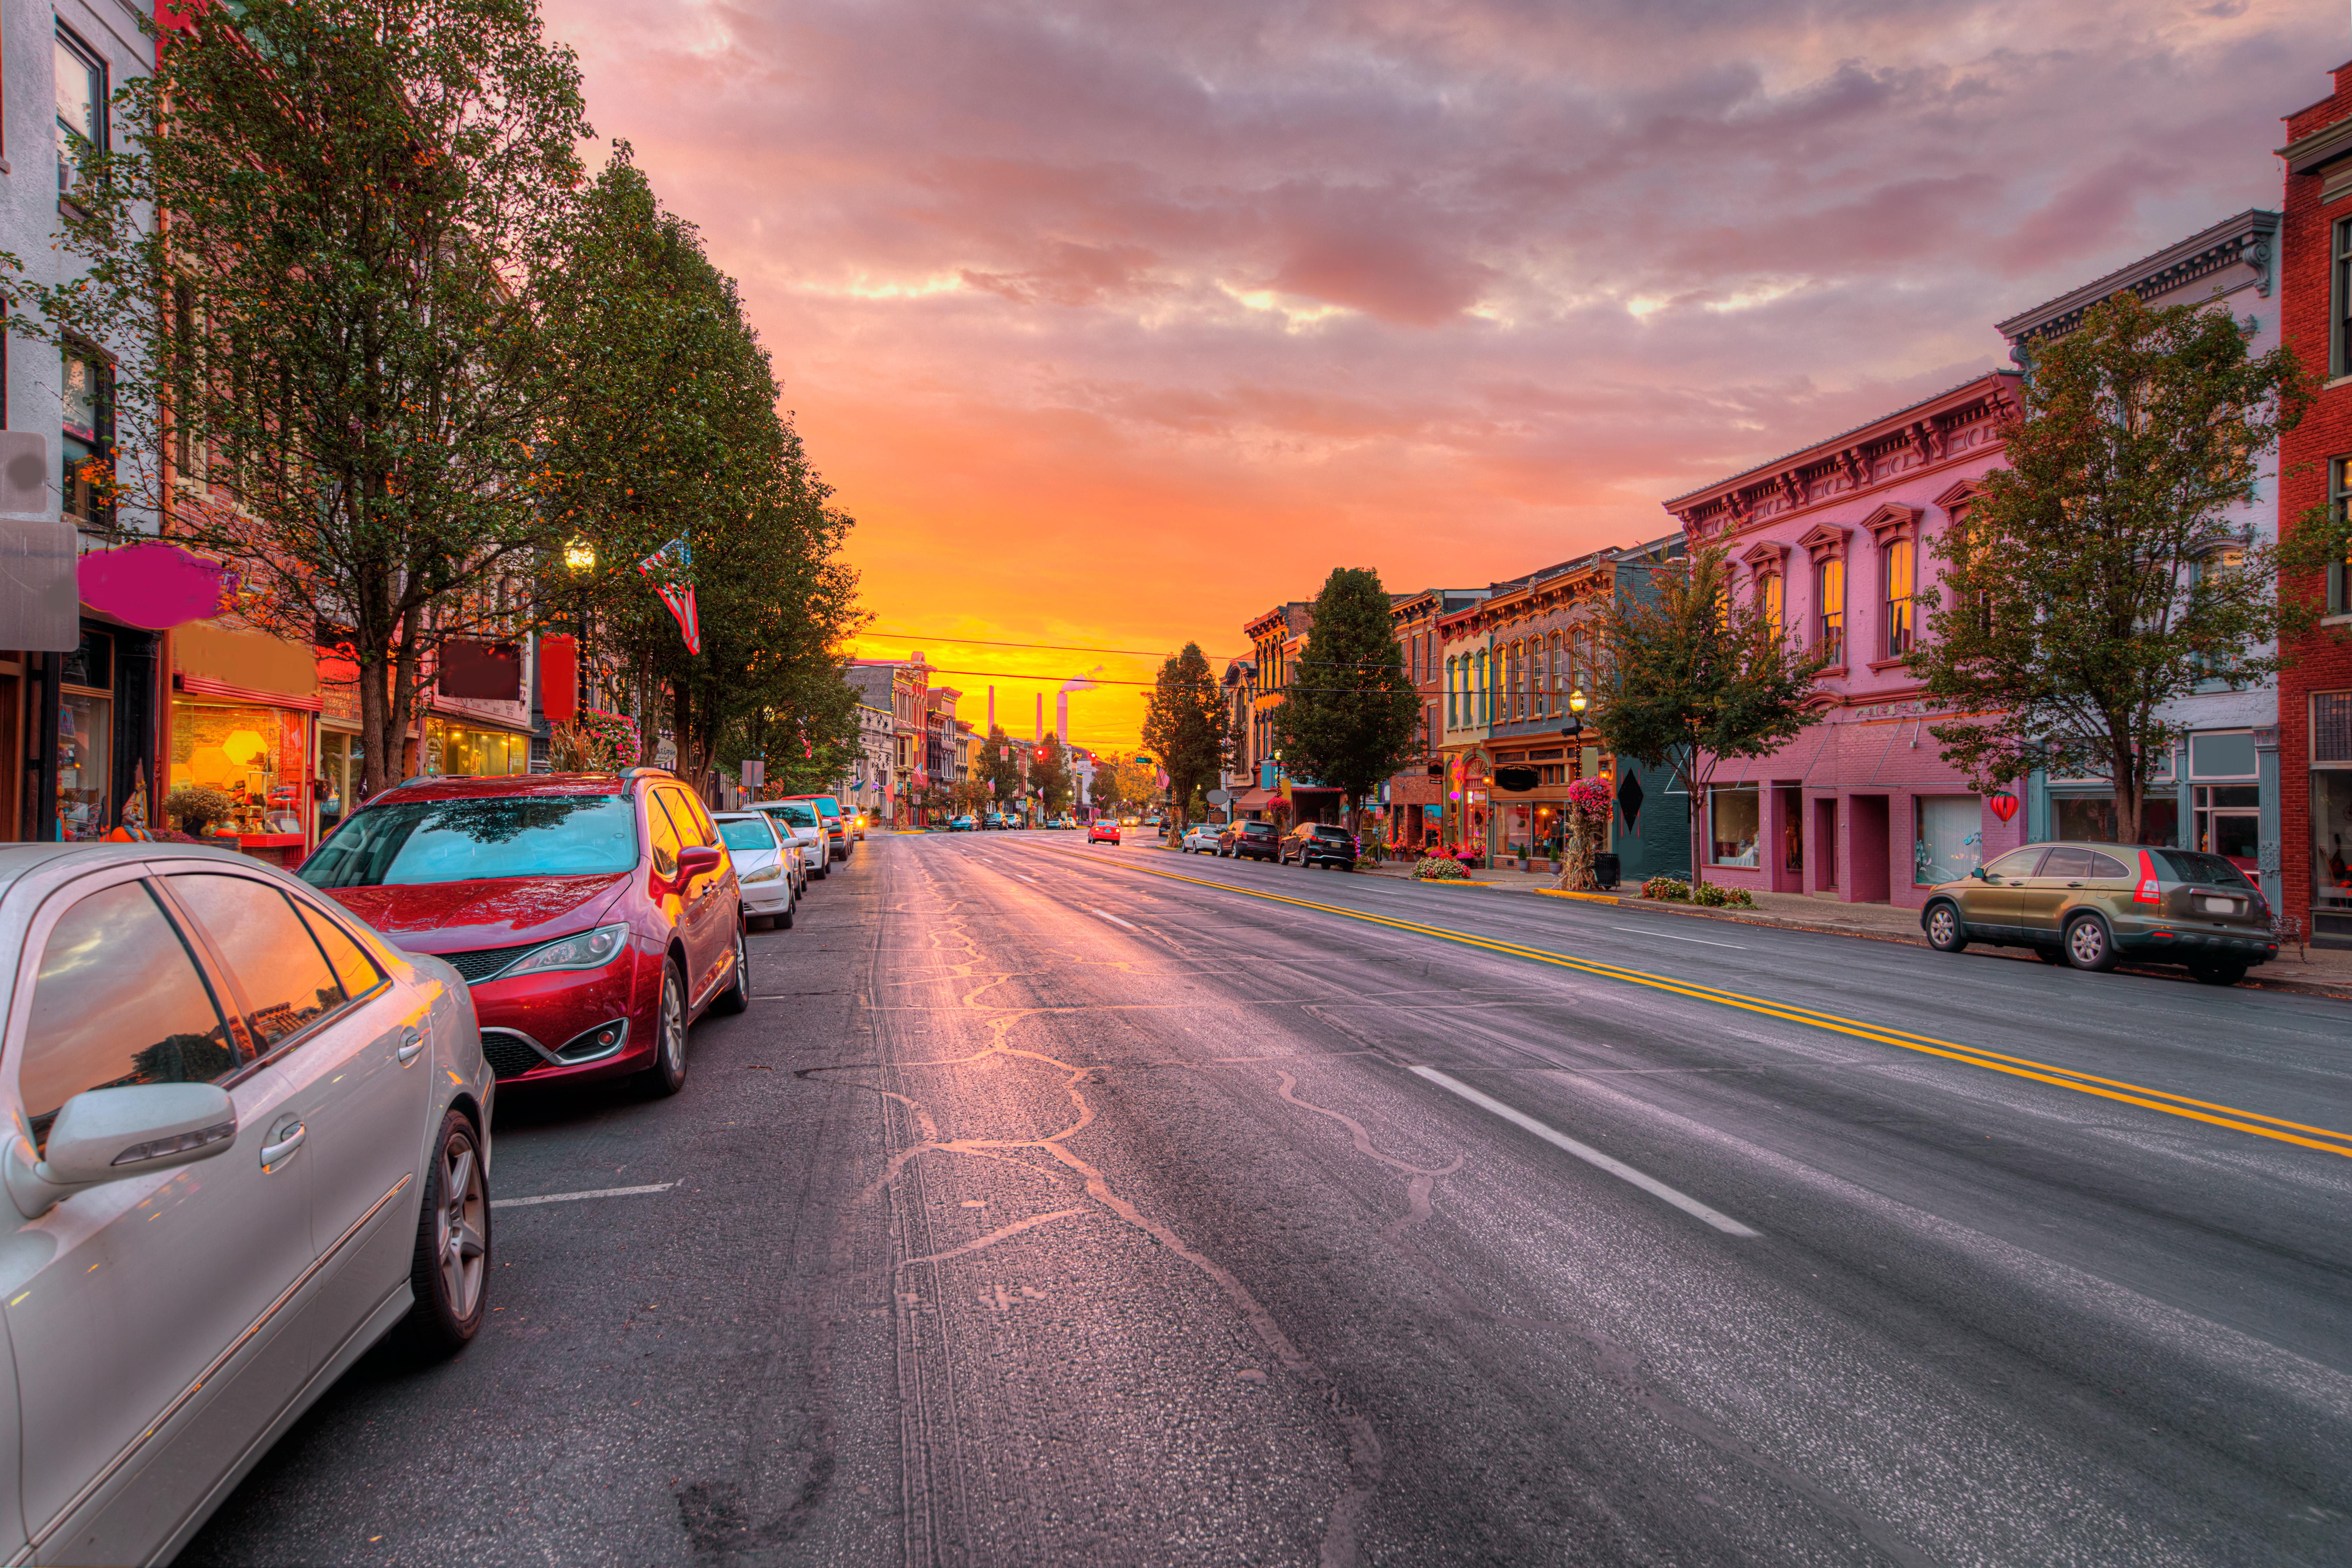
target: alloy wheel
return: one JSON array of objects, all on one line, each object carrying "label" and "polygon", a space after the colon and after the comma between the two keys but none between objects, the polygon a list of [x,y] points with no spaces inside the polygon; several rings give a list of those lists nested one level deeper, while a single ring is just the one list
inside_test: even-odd
[{"label": "alloy wheel", "polygon": [[472,1317],[483,1288],[488,1241],[483,1229],[487,1207],[487,1195],[476,1151],[468,1139],[461,1135],[450,1138],[442,1150],[441,1206],[436,1226],[436,1249],[446,1297],[452,1315],[461,1320]]},{"label": "alloy wheel", "polygon": [[1931,913],[1929,918],[1929,935],[1931,943],[1940,948],[1947,948],[1952,946],[1958,934],[1958,921],[1950,906],[1939,904]]},{"label": "alloy wheel", "polygon": [[682,1073],[687,1031],[683,998],[676,984],[665,983],[661,998],[660,1047],[665,1067],[673,1077]]},{"label": "alloy wheel", "polygon": [[2069,929],[2066,936],[2069,956],[2077,968],[2092,969],[2100,966],[2106,954],[2107,936],[2104,926],[2095,918],[2078,919]]}]

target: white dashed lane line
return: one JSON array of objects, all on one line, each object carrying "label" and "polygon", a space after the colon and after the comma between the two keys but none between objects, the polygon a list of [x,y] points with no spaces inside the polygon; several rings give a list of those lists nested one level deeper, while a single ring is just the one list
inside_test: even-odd
[{"label": "white dashed lane line", "polygon": [[1755,1239],[1761,1234],[1697,1200],[1601,1152],[1570,1137],[1496,1099],[1429,1066],[1412,1065],[1410,1071],[1525,1130],[1601,1170],[1656,1197],[1727,1235]]},{"label": "white dashed lane line", "polygon": [[492,1208],[515,1207],[591,1199],[656,1194],[667,1191],[679,1183],[673,1181],[661,1184],[494,1199]]},{"label": "white dashed lane line", "polygon": [[1109,922],[1133,931],[1139,931],[1140,928],[1101,909],[1088,906],[1090,912]]}]

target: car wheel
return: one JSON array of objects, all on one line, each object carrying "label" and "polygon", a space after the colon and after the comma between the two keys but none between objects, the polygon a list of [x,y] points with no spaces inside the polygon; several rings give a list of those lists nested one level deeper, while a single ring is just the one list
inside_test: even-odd
[{"label": "car wheel", "polygon": [[812,874],[815,880],[824,880],[830,876],[830,865],[818,866]]},{"label": "car wheel", "polygon": [[771,917],[770,925],[771,929],[791,929],[794,924],[797,900],[793,900],[780,916]]},{"label": "car wheel", "polygon": [[682,1087],[687,1076],[687,1009],[685,979],[675,959],[669,959],[664,965],[663,987],[656,1019],[656,1060],[641,1076],[645,1092],[656,1099],[676,1094]]},{"label": "car wheel", "polygon": [[2202,964],[2190,966],[2190,973],[2199,983],[2224,987],[2234,986],[2244,978],[2247,969],[2245,966],[2233,964]]},{"label": "car wheel", "polygon": [[1939,953],[1959,953],[1969,946],[1969,936],[1955,906],[1948,902],[1939,902],[1930,906],[1926,920],[1927,939],[1929,946]]},{"label": "car wheel", "polygon": [[475,1126],[463,1112],[454,1107],[446,1113],[425,1174],[411,1278],[414,1304],[400,1324],[399,1335],[412,1351],[424,1356],[441,1357],[457,1353],[475,1336],[486,1314],[487,1285],[490,1265],[490,1207]]},{"label": "car wheel", "polygon": [[2074,967],[2089,972],[2105,972],[2113,968],[2117,959],[2110,932],[2102,920],[2095,915],[2084,915],[2069,923],[2064,934],[2066,959]]},{"label": "car wheel", "polygon": [[742,928],[740,923],[733,945],[733,972],[730,985],[711,1004],[711,1011],[723,1015],[736,1015],[746,1011],[750,1002],[748,954]]}]

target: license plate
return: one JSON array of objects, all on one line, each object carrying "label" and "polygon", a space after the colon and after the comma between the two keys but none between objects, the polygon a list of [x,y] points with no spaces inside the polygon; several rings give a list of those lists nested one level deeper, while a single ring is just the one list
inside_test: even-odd
[{"label": "license plate", "polygon": [[2224,897],[2200,896],[2198,900],[2198,908],[2202,913],[2223,915],[2234,915],[2243,913],[2243,903],[2238,899]]}]

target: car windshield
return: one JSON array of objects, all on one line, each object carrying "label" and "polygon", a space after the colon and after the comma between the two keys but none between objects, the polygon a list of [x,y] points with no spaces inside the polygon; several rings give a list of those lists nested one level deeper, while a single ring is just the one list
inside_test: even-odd
[{"label": "car windshield", "polygon": [[817,814],[813,807],[801,803],[794,802],[762,808],[762,811],[782,816],[786,821],[797,826],[814,827],[818,825]]},{"label": "car windshield", "polygon": [[762,818],[755,817],[719,821],[718,825],[721,840],[730,851],[768,851],[778,847],[772,830]]},{"label": "car windshield", "polygon": [[2242,887],[2252,885],[2239,868],[2224,857],[2200,852],[2168,849],[2153,852],[2164,858],[2179,878],[2185,881]]},{"label": "car windshield", "polygon": [[509,795],[486,798],[380,802],[357,812],[299,870],[302,880],[319,888],[418,884],[534,876],[607,874],[630,871],[639,860],[634,800],[622,795],[542,796]]}]

